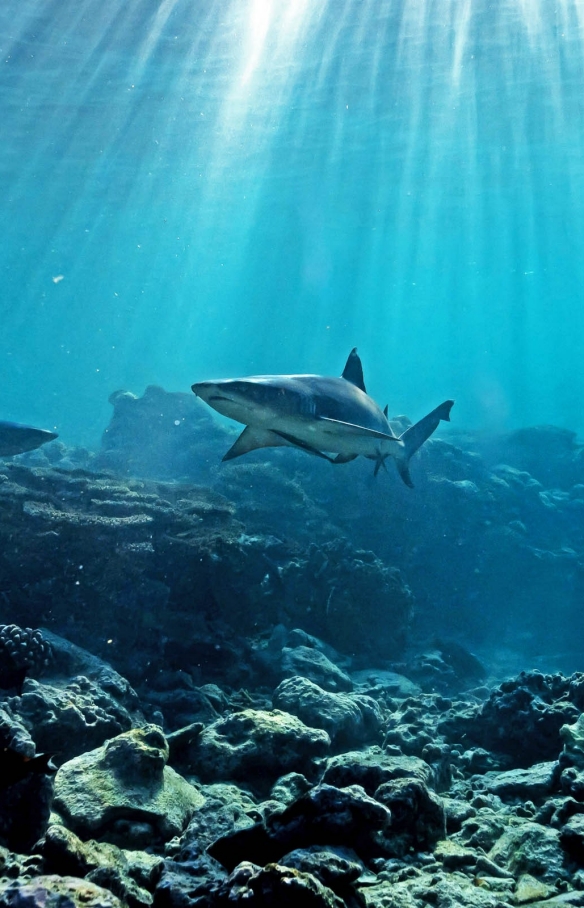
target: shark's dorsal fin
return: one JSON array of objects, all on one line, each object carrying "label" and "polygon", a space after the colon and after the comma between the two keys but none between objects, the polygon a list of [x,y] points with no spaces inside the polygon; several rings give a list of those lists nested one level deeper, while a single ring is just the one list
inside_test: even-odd
[{"label": "shark's dorsal fin", "polygon": [[353,384],[365,393],[366,392],[361,361],[357,353],[357,348],[353,348],[348,358],[344,369],[342,375],[343,378]]},{"label": "shark's dorsal fin", "polygon": [[388,405],[386,404],[384,408],[383,413],[387,420],[388,416]]}]

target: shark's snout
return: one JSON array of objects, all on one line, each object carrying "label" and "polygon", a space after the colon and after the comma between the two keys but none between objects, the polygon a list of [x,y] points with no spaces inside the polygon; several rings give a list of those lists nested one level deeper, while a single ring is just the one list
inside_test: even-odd
[{"label": "shark's snout", "polygon": [[216,390],[216,386],[214,382],[205,381],[205,382],[196,383],[191,386],[192,390],[196,396],[200,397],[203,400],[208,403],[210,398]]}]

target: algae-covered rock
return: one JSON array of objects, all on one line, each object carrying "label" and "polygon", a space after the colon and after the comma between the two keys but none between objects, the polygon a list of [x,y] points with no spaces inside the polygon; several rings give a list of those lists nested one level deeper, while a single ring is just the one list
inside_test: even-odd
[{"label": "algae-covered rock", "polygon": [[60,688],[32,680],[27,680],[22,697],[12,705],[24,724],[31,732],[40,751],[55,752],[58,762],[68,760],[100,745],[110,738],[128,730],[135,724],[144,724],[144,719],[137,710],[130,712],[121,704],[113,691],[103,689],[98,683],[83,676],[77,676],[66,687]]},{"label": "algae-covered rock", "polygon": [[262,784],[290,771],[306,772],[311,769],[313,758],[325,755],[330,748],[330,738],[325,731],[308,727],[297,718],[279,710],[270,711],[247,709],[222,718],[203,729],[190,750],[190,763],[193,771],[204,780],[213,781],[232,779],[242,779],[248,782]]},{"label": "algae-covered rock", "polygon": [[398,778],[416,778],[426,784],[431,784],[433,775],[432,768],[420,758],[409,756],[388,754],[382,748],[374,746],[364,751],[352,751],[332,757],[328,760],[322,782],[341,787],[354,784],[361,785],[369,794],[373,794],[382,784]]},{"label": "algae-covered rock", "polygon": [[372,739],[379,730],[382,722],[381,709],[376,701],[365,695],[341,693],[334,693],[324,690],[307,678],[296,676],[282,682],[275,691],[273,697],[273,705],[296,716],[307,725],[325,730],[333,742],[356,745]]},{"label": "algae-covered rock", "polygon": [[359,878],[364,870],[364,866],[354,851],[349,848],[336,847],[314,845],[304,849],[297,849],[282,857],[278,862],[282,865],[312,874],[324,884],[340,895],[347,888]]},{"label": "algae-covered rock", "polygon": [[152,892],[162,869],[162,859],[144,852],[126,851],[108,843],[84,842],[64,826],[54,825],[49,827],[44,838],[43,851],[46,870],[55,873],[85,877],[111,891],[128,904],[129,908],[148,908],[152,903]]},{"label": "algae-covered rock", "polygon": [[557,759],[561,747],[560,728],[577,719],[580,711],[574,702],[579,692],[573,683],[574,679],[568,679],[559,674],[545,675],[537,671],[521,672],[516,678],[503,682],[497,690],[493,691],[483,705],[466,715],[452,714],[439,723],[438,730],[452,740],[478,744],[489,750],[504,754],[512,759],[512,766],[527,768],[535,763]]},{"label": "algae-covered rock", "polygon": [[540,801],[551,793],[554,783],[557,762],[545,762],[536,764],[526,769],[514,769],[498,773],[488,772],[483,777],[486,790],[506,801],[523,801],[530,800],[534,802]]},{"label": "algae-covered rock", "polygon": [[250,863],[242,863],[233,872],[224,883],[220,884],[213,903],[217,908],[230,908],[240,904],[250,908],[296,908],[301,905],[307,908],[345,908],[345,902],[311,874],[272,863],[263,868],[259,868]]},{"label": "algae-covered rock", "polygon": [[115,737],[101,747],[75,758],[62,766],[56,776],[54,809],[62,818],[66,826],[83,838],[89,836],[127,847],[137,847],[165,841],[181,833],[204,799],[195,788],[168,766],[168,744],[157,726],[147,726]]},{"label": "algae-covered rock", "polygon": [[124,908],[124,903],[109,891],[91,882],[70,876],[44,875],[28,881],[15,880],[0,890],[0,908]]},{"label": "algae-covered rock", "polygon": [[579,715],[577,721],[573,724],[565,724],[560,729],[560,737],[563,743],[563,755],[577,768],[584,769],[584,712]]},{"label": "algae-covered rock", "polygon": [[555,888],[547,884],[527,873],[521,875],[517,883],[513,898],[513,904],[522,905],[546,899],[555,893]]},{"label": "algae-covered rock", "polygon": [[282,648],[281,673],[284,678],[291,678],[297,676],[301,676],[313,682],[328,691],[351,691],[353,686],[350,677],[320,650],[311,646],[299,645],[292,647],[286,647]]},{"label": "algae-covered rock", "polygon": [[553,882],[566,877],[564,858],[558,831],[533,822],[527,822],[507,829],[491,849],[488,856],[492,861],[516,875],[527,873],[546,882]]}]

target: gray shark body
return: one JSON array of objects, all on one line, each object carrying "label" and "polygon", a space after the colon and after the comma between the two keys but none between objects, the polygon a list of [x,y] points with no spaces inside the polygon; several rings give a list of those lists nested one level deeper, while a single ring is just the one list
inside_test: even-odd
[{"label": "gray shark body", "polygon": [[375,475],[388,457],[394,458],[402,479],[408,485],[413,485],[408,468],[409,458],[433,432],[441,420],[448,420],[453,401],[446,401],[398,437],[394,434],[387,418],[387,407],[384,412],[366,392],[360,359],[355,348],[350,354],[341,377],[327,377],[316,375],[272,375],[202,382],[192,385],[193,392],[219,413],[244,424],[246,428],[222,459],[229,460],[259,448],[277,446],[292,446],[335,463],[345,463],[360,455],[375,460]]},{"label": "gray shark body", "polygon": [[12,456],[35,449],[48,442],[53,440],[58,437],[56,433],[50,431],[10,422],[0,420],[0,456]]}]

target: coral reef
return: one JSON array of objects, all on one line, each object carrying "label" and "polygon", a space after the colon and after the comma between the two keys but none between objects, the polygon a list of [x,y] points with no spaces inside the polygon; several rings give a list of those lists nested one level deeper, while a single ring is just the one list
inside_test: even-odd
[{"label": "coral reef", "polygon": [[[372,479],[369,463],[333,467],[287,451],[258,451],[248,463],[216,468],[228,436],[193,398],[150,387],[141,399],[121,392],[113,396],[114,416],[98,455],[57,444],[0,465],[0,908],[71,905],[110,908],[217,908],[240,903],[263,908],[304,905],[326,908],[513,908],[525,904],[553,908],[584,904],[584,674],[578,673],[582,633],[584,473],[581,448],[570,433],[542,427],[489,442],[471,434],[455,443],[435,439],[421,450],[415,493],[383,476]],[[530,671],[508,670],[520,658]]]}]

